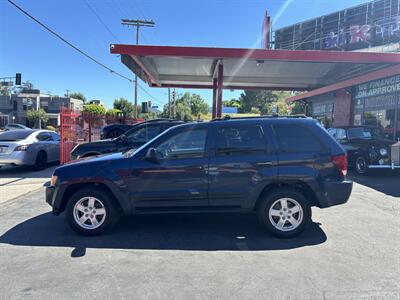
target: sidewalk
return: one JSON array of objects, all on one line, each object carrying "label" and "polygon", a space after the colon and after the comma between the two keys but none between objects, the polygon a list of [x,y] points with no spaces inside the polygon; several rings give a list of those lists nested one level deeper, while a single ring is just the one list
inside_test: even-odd
[{"label": "sidewalk", "polygon": [[24,167],[2,167],[0,170],[0,204],[8,201],[40,188],[49,180],[54,170],[58,166],[51,166],[43,170],[39,171],[35,171],[31,169]]}]

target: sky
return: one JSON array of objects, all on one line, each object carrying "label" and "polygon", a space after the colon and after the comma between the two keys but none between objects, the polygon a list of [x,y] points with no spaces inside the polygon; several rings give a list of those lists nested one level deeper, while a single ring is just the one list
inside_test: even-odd
[{"label": "sky", "polygon": [[[135,42],[135,30],[121,25],[121,18],[154,20],[155,28],[141,28],[140,43],[147,45],[196,46],[249,48],[260,47],[260,38],[264,14],[267,9],[272,18],[273,29],[279,28],[352,6],[368,2],[368,0],[187,0],[37,0],[12,0],[17,4],[69,41],[104,64],[128,77],[133,77],[132,73],[120,62],[120,57],[109,52],[109,45],[114,43],[131,44]],[[50,92],[54,95],[64,95],[67,89],[72,92],[81,92],[89,99],[101,99],[110,109],[115,98],[123,97],[133,101],[133,84],[103,69],[63,43],[19,11],[5,0],[0,0],[0,25],[1,30],[0,55],[0,77],[13,76],[17,72],[22,73],[23,81],[29,80],[35,87],[45,93]],[[140,81],[140,85],[150,94],[154,105],[164,105],[168,100],[167,89],[149,88],[145,83]],[[200,94],[207,102],[211,104],[212,92],[208,90],[193,90],[176,89],[178,95],[187,91]],[[240,96],[241,91],[224,91],[223,100]],[[138,93],[138,102],[150,100],[150,96],[139,88]]]}]

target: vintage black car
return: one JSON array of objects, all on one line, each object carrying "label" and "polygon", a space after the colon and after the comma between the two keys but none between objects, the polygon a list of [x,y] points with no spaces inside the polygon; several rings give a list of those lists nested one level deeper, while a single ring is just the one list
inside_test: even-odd
[{"label": "vintage black car", "polygon": [[386,139],[382,131],[379,127],[369,126],[350,126],[346,127],[329,128],[328,131],[343,147],[347,151],[349,166],[353,168],[358,174],[365,175],[372,169],[399,169],[400,165],[398,162],[399,150],[397,144],[392,140]]}]

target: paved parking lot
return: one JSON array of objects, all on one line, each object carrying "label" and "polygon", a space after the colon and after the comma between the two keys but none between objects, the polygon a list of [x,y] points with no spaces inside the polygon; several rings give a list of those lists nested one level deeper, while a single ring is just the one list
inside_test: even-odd
[{"label": "paved parking lot", "polygon": [[301,237],[290,240],[280,240],[272,237],[260,230],[254,216],[223,214],[152,216],[139,217],[122,220],[111,234],[99,237],[83,237],[75,235],[65,224],[63,216],[57,217],[53,216],[43,198],[43,190],[39,190],[0,205],[0,299],[25,298],[46,299],[50,298],[157,299],[400,299],[400,192],[399,177],[391,176],[355,178],[356,182],[350,203],[325,210],[313,209],[313,225]]}]

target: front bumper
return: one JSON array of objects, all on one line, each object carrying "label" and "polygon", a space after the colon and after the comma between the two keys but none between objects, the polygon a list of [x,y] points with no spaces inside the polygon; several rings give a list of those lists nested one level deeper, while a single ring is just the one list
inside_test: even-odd
[{"label": "front bumper", "polygon": [[393,162],[392,164],[380,165],[368,165],[368,168],[371,169],[392,169],[390,170],[400,169],[400,165],[395,165]]},{"label": "front bumper", "polygon": [[53,186],[47,186],[45,190],[45,199],[48,204],[52,207],[53,207],[54,201],[55,191],[55,187]]},{"label": "front bumper", "polygon": [[52,210],[53,214],[58,215],[63,211],[62,203],[62,199],[64,191],[61,187],[49,186],[45,188],[45,200],[52,208]]},{"label": "front bumper", "polygon": [[322,183],[322,189],[324,194],[319,197],[319,208],[325,208],[329,207],[343,204],[347,202],[350,197],[352,190],[353,182],[348,180],[341,181],[329,181]]}]

